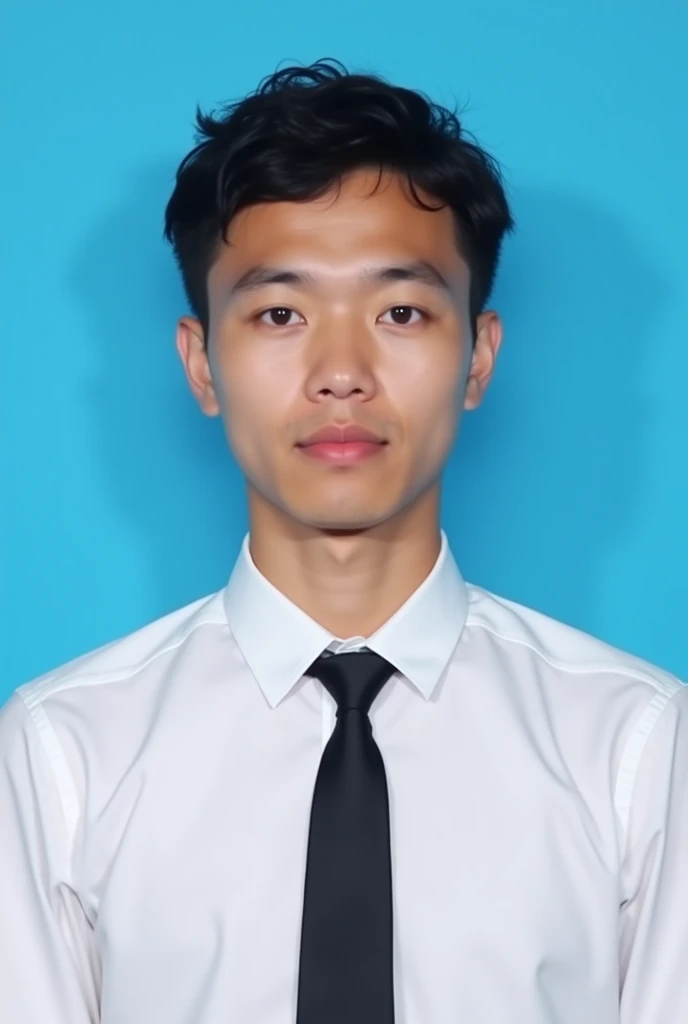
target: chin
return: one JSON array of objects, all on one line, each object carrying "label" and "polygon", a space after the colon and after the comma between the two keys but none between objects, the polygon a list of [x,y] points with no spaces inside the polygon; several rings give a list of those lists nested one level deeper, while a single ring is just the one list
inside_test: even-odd
[{"label": "chin", "polygon": [[394,514],[393,510],[377,511],[373,513],[371,510],[353,509],[349,512],[320,510],[316,512],[296,514],[295,517],[304,525],[310,528],[330,532],[360,532],[371,529],[392,518]]}]

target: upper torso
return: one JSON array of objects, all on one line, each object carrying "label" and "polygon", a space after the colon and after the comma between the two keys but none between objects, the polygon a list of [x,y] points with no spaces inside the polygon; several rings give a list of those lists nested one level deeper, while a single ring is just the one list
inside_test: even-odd
[{"label": "upper torso", "polygon": [[[652,812],[632,803],[648,799],[653,777],[637,782],[646,745],[670,746],[677,705],[688,693],[673,676],[544,616],[468,584],[465,622],[446,669],[427,700],[401,673],[392,677],[369,713],[385,764],[390,796],[397,1024],[504,1024],[518,1020],[534,1024],[610,1023],[619,1019],[619,989],[641,986],[641,978],[626,978],[632,924],[619,911],[637,889],[650,840],[642,835]],[[92,1017],[108,1024],[293,1024],[295,1008],[301,911],[310,801],[321,753],[334,725],[334,702],[318,682],[304,675],[274,707],[265,698],[229,626],[221,590],[19,688],[4,711],[47,757],[64,823],[64,861],[54,863],[51,884],[79,966],[80,985]],[[261,625],[269,647],[272,625]]]}]

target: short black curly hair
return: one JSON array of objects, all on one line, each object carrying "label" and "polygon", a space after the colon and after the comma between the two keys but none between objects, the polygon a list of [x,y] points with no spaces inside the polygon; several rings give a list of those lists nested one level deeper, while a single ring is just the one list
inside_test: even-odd
[{"label": "short black curly hair", "polygon": [[[310,200],[327,194],[347,173],[369,165],[405,176],[414,200],[426,210],[450,206],[455,216],[458,247],[469,267],[471,324],[483,309],[493,288],[503,236],[515,227],[498,164],[466,132],[456,114],[415,91],[387,83],[380,75],[349,73],[341,62],[327,57],[307,66],[288,66],[263,79],[253,94],[224,107],[218,117],[196,110],[196,145],[183,159],[176,172],[176,184],[165,210],[164,237],[172,244],[190,307],[202,325],[207,345],[209,324],[207,277],[234,215],[241,209],[261,202]],[[438,206],[427,206],[416,193],[418,187],[439,201]]]}]

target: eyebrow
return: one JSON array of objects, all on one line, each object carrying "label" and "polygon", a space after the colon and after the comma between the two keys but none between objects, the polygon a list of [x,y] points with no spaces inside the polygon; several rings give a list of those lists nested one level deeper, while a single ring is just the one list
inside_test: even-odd
[{"label": "eyebrow", "polygon": [[[428,285],[447,293],[451,293],[451,288],[445,277],[434,264],[424,260],[418,260],[399,265],[366,268],[359,277],[362,283],[383,283],[401,281],[413,281]],[[241,275],[231,287],[228,294],[229,298],[273,284],[286,284],[303,288],[311,287],[317,284],[317,278],[309,272],[268,265],[258,265],[251,268]]]}]

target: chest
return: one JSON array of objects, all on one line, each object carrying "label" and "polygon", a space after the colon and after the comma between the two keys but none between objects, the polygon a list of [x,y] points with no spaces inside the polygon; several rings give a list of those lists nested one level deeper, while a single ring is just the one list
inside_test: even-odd
[{"label": "chest", "polygon": [[[479,738],[468,728],[428,736],[426,724],[391,713],[376,725],[388,779],[394,896],[395,975],[401,1023],[455,1021],[460,1012],[476,1022],[567,1020],[550,1012],[556,1003],[595,1011],[614,989],[617,908],[615,883],[600,845],[598,826],[565,766],[515,731],[505,747],[493,733]],[[230,1019],[287,1023],[295,992],[311,794],[324,742],[320,720],[308,732],[293,731],[269,743],[258,735],[210,747],[191,763],[155,756],[133,767],[100,821],[89,869],[104,959],[103,976],[115,1002],[125,1000],[133,978],[147,1012],[153,1010],[154,979],[175,978],[177,1004],[197,1005],[198,1024],[216,1024],[210,1008],[214,1001]],[[138,1021],[133,1005],[121,1006],[122,1020]]]}]

